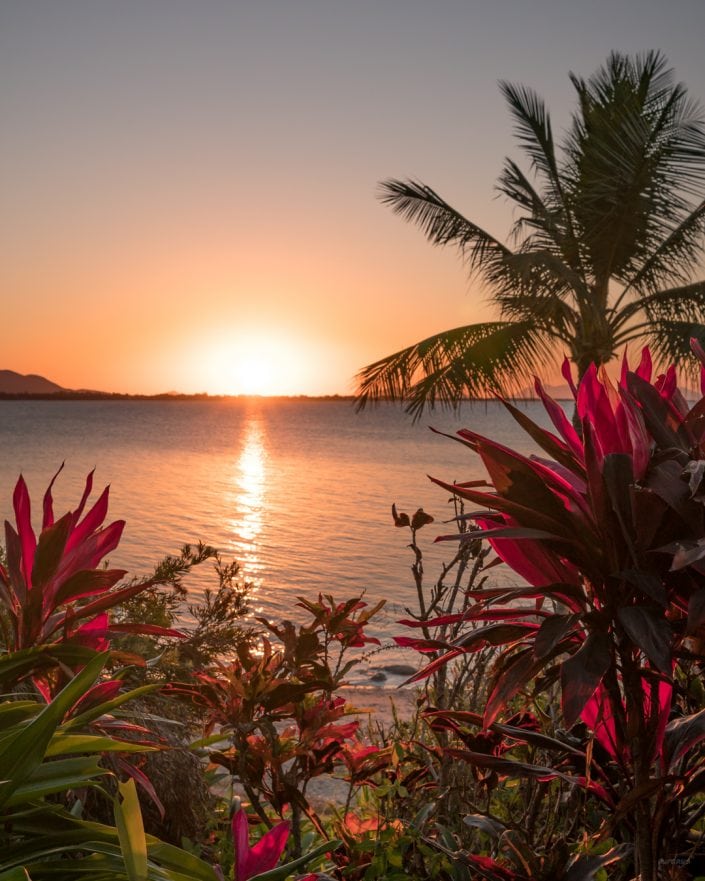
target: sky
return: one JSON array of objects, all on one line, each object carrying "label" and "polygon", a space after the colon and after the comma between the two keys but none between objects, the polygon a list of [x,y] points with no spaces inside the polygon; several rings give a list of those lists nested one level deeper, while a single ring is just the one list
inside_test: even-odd
[{"label": "sky", "polygon": [[573,103],[568,71],[589,76],[612,51],[662,50],[694,98],[705,103],[704,0],[453,0],[15,0],[0,0],[0,302],[3,329],[0,368],[43,375],[66,387],[142,393],[350,394],[360,367],[440,330],[495,316],[478,284],[469,281],[456,253],[435,248],[377,200],[378,182],[389,177],[418,178],[490,233],[506,240],[512,210],[495,195],[494,184],[506,155],[516,155],[509,118],[497,86],[499,80],[523,82],[545,97],[557,132],[567,125]]}]

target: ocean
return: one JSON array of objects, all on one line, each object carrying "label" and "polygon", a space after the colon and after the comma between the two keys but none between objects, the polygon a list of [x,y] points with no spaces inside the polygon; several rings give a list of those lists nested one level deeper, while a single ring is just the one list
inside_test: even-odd
[{"label": "ocean", "polygon": [[[243,580],[253,583],[252,604],[256,613],[278,619],[303,620],[296,597],[330,593],[341,601],[364,591],[367,603],[385,599],[386,607],[371,632],[387,644],[400,629],[396,622],[415,601],[408,530],[394,528],[390,506],[412,514],[420,506],[436,521],[419,532],[429,586],[438,575],[442,561],[452,556],[452,546],[433,543],[436,536],[453,530],[448,493],[429,481],[428,474],[450,482],[485,477],[481,463],[468,448],[430,430],[429,425],[448,434],[466,426],[528,454],[535,447],[498,401],[464,406],[459,414],[432,410],[416,424],[398,407],[387,403],[357,414],[349,400],[259,399],[214,401],[0,401],[0,515],[12,518],[12,489],[21,472],[30,487],[35,524],[41,515],[41,499],[47,484],[63,461],[66,465],[53,490],[57,516],[77,505],[87,473],[95,467],[94,496],[110,483],[109,519],[127,520],[121,546],[111,555],[110,564],[140,576],[149,574],[161,557],[199,539],[217,547],[226,560],[238,560]],[[217,581],[208,563],[186,582],[193,597]],[[401,650],[389,649],[370,662],[374,670],[403,660]],[[545,426],[548,422],[540,403],[521,404],[532,418]]]}]

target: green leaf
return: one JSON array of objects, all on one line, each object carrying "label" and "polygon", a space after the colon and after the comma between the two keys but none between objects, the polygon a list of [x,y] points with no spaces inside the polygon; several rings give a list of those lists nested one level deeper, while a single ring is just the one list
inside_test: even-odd
[{"label": "green leaf", "polygon": [[90,785],[95,778],[105,777],[109,772],[98,764],[98,759],[85,757],[57,760],[41,763],[28,778],[16,788],[6,803],[6,807],[12,807],[42,798],[48,795],[63,792],[72,789],[79,789]]},{"label": "green leaf", "polygon": [[115,752],[142,752],[153,751],[157,747],[152,747],[133,742],[117,740],[106,736],[92,735],[69,735],[58,732],[52,739],[45,753],[46,757],[92,753]]},{"label": "green leaf", "polygon": [[127,874],[129,881],[148,881],[147,842],[145,836],[142,816],[134,780],[130,778],[127,782],[118,784],[119,794],[115,801],[115,820]]},{"label": "green leaf", "polygon": [[0,729],[6,733],[18,724],[38,714],[41,710],[43,705],[36,701],[16,701],[10,700],[0,704]]},{"label": "green leaf", "polygon": [[0,872],[0,881],[33,881],[25,868],[22,867],[18,867],[5,872]]},{"label": "green leaf", "polygon": [[284,881],[289,875],[302,868],[314,860],[342,846],[343,842],[337,839],[333,839],[320,845],[308,853],[297,859],[281,865],[270,871],[253,876],[249,881]]},{"label": "green leaf", "polygon": [[97,656],[95,650],[84,646],[69,644],[61,645],[45,644],[5,654],[0,659],[0,683],[5,683],[12,687],[21,679],[36,670],[48,667],[55,667],[58,661],[69,665],[80,664],[84,665]]},{"label": "green leaf", "polygon": [[26,781],[42,761],[53,736],[63,717],[75,703],[95,682],[99,677],[108,655],[105,653],[94,657],[84,668],[39,714],[31,723],[0,744],[0,806],[4,805],[16,789]]}]

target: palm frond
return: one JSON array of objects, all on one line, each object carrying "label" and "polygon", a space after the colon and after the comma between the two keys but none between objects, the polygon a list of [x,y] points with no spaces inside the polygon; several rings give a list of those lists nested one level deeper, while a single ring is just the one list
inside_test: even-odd
[{"label": "palm frond", "polygon": [[681,371],[687,376],[692,379],[699,375],[700,364],[691,351],[689,342],[691,338],[696,338],[705,346],[705,323],[687,321],[667,320],[661,320],[651,325],[646,341],[660,364],[665,365],[676,363]]},{"label": "palm frond", "polygon": [[427,404],[456,402],[465,397],[508,390],[550,357],[557,340],[563,342],[582,372],[590,362],[607,363],[624,342],[650,338],[656,355],[668,358],[688,356],[687,339],[705,326],[705,282],[691,284],[705,241],[705,124],[701,111],[674,77],[660,51],[634,56],[612,52],[604,66],[586,80],[571,74],[579,104],[558,157],[546,105],[534,92],[520,85],[500,84],[515,123],[515,133],[531,164],[528,176],[513,159],[506,160],[497,189],[518,208],[512,249],[460,214],[430,188],[417,181],[388,180],[382,186],[382,201],[405,219],[417,225],[434,245],[456,245],[469,266],[485,280],[502,321],[464,327],[437,335],[368,366],[359,374],[358,407],[383,397],[404,400],[417,418]]},{"label": "palm frond", "polygon": [[665,320],[690,321],[697,323],[705,322],[705,280],[690,284],[658,291],[624,305],[617,313],[612,325],[616,329],[620,329],[637,316],[644,316],[647,322],[657,322]]},{"label": "palm frond", "polygon": [[565,301],[571,299],[578,304],[590,298],[589,290],[582,278],[558,256],[552,252],[538,249],[533,249],[519,252],[506,259],[506,268],[515,278],[514,288],[497,292],[494,299],[499,306],[503,316],[524,317],[532,310],[532,301],[536,301],[536,309],[543,312],[548,307],[548,300],[557,300],[553,309],[554,314],[568,317],[574,314]]},{"label": "palm frond", "polygon": [[700,190],[705,176],[705,129],[696,107],[687,100],[684,87],[672,84],[672,74],[660,53],[650,53],[632,60],[615,52],[602,69],[586,81],[571,76],[579,95],[580,112],[575,115],[566,146],[568,161],[565,177],[569,184],[583,249],[597,279],[615,278],[624,282],[637,273],[653,252],[693,210],[687,194]]},{"label": "palm frond", "polygon": [[501,81],[499,85],[515,121],[515,134],[531,161],[532,168],[541,175],[551,194],[553,203],[557,205],[562,203],[562,187],[553,138],[550,118],[543,101],[534,91],[522,85]]},{"label": "palm frond", "polygon": [[[563,231],[561,250],[564,258],[574,270],[582,275],[580,252],[576,237],[576,231],[571,204],[561,170],[558,163],[549,115],[541,98],[532,89],[502,81],[500,87],[515,120],[515,133],[531,161],[532,167],[540,176],[545,188],[541,202],[559,218]],[[528,183],[516,164],[508,160],[507,167],[514,166],[514,173],[518,173]]]},{"label": "palm frond", "polygon": [[491,322],[460,327],[437,334],[366,367],[358,375],[357,410],[381,400],[402,401],[407,402],[407,409],[417,420],[425,408],[439,404],[455,407],[463,399],[499,394],[511,395],[533,374],[542,372],[555,358],[550,335],[536,320],[516,322]]},{"label": "palm frond", "polygon": [[415,223],[433,244],[442,246],[452,244],[457,246],[468,260],[472,269],[483,269],[490,263],[511,253],[510,249],[477,225],[469,221],[429,187],[419,182],[391,179],[380,183],[380,200],[391,207],[394,212],[408,221]]},{"label": "palm frond", "polygon": [[703,200],[663,238],[649,254],[626,286],[626,291],[643,289],[653,291],[658,285],[676,280],[686,281],[691,277],[692,267],[702,249],[702,241],[705,234],[705,200]]},{"label": "palm frond", "polygon": [[496,189],[523,210],[512,227],[512,238],[525,249],[535,244],[544,248],[563,252],[566,236],[564,217],[559,206],[553,205],[548,197],[539,193],[513,160],[506,158]]}]

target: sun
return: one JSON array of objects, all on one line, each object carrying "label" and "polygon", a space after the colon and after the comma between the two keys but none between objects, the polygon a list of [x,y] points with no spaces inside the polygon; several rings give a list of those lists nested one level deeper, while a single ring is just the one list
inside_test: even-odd
[{"label": "sun", "polygon": [[273,363],[264,353],[249,353],[245,352],[240,355],[235,354],[234,362],[231,369],[232,381],[232,387],[237,389],[237,394],[252,395],[268,395],[276,393],[276,378]]},{"label": "sun", "polygon": [[225,340],[221,337],[209,341],[198,371],[208,392],[212,394],[266,396],[296,394],[303,381],[300,348],[284,337],[276,336],[272,333],[254,333],[247,335],[241,332],[238,336]]}]

